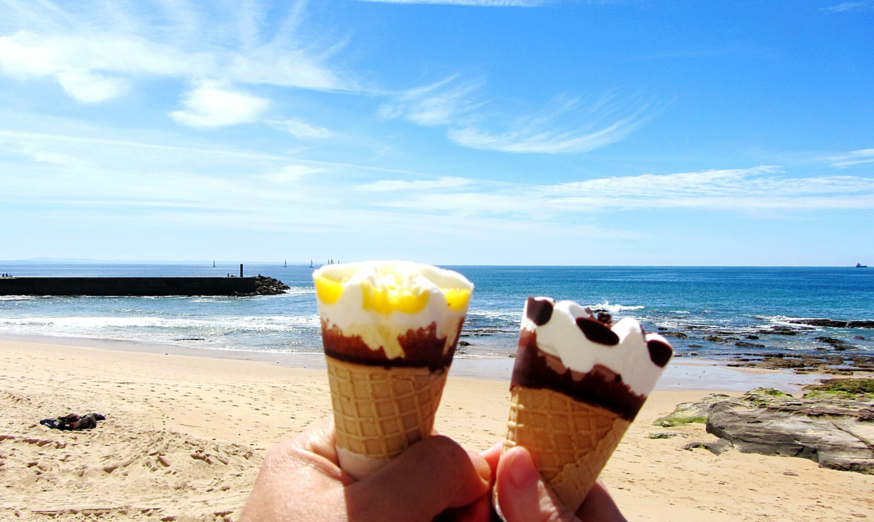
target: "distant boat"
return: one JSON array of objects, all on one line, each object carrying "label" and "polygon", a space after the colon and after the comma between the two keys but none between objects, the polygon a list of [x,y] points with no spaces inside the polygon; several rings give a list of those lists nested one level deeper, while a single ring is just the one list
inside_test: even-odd
[{"label": "distant boat", "polygon": [[214,260],[213,265],[213,267],[216,267],[216,264]]},{"label": "distant boat", "polygon": [[857,263],[856,268],[867,268],[867,265],[862,265],[859,263]]},{"label": "distant boat", "polygon": [[285,260],[284,265],[284,267],[287,267],[287,260]]},{"label": "distant boat", "polygon": [[312,258],[309,266],[311,267],[309,268],[314,268]]}]

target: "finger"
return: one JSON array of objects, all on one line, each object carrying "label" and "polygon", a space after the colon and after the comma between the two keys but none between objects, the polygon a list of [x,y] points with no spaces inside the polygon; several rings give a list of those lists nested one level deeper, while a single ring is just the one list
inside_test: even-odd
[{"label": "finger", "polygon": [[507,451],[501,458],[498,465],[496,486],[500,511],[506,522],[580,522],[577,518],[569,511],[546,485],[537,469],[529,452],[523,447],[514,447]]},{"label": "finger", "polygon": [[490,522],[491,516],[491,507],[489,501],[488,496],[483,496],[472,504],[460,508],[450,509],[445,511],[436,517],[432,522]]},{"label": "finger", "polygon": [[492,473],[492,478],[496,477],[498,463],[500,459],[501,453],[503,446],[503,441],[498,443],[497,443],[485,452],[481,454],[482,458],[488,463]]},{"label": "finger", "polygon": [[577,516],[584,522],[626,522],[626,518],[621,513],[603,483],[599,479],[592,488],[583,503],[577,511]]},{"label": "finger", "polygon": [[373,474],[348,487],[346,491],[347,508],[351,519],[360,520],[430,520],[448,508],[456,508],[470,504],[486,494],[489,488],[491,473],[488,465],[478,454],[470,454],[449,438],[439,436],[428,438],[412,446],[394,460]]},{"label": "finger", "polygon": [[333,416],[328,415],[318,421],[299,436],[292,439],[303,449],[314,453],[335,463],[339,463],[335,445],[336,445],[336,436]]},{"label": "finger", "polygon": [[336,435],[333,416],[327,416],[319,421],[304,432],[277,447],[277,451],[287,451],[316,468],[330,478],[340,480],[344,483],[350,483],[354,480],[340,470],[336,446]]}]

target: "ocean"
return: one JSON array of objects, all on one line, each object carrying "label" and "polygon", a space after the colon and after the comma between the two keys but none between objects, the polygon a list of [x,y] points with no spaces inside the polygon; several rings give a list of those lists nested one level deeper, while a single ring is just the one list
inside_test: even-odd
[{"label": "ocean", "polygon": [[[855,321],[874,320],[874,269],[839,268],[611,267],[457,266],[450,266],[476,284],[459,347],[459,358],[504,358],[514,353],[523,304],[527,296],[544,296],[575,301],[618,317],[636,317],[648,331],[657,331],[668,336],[678,355],[723,359],[742,354],[785,352],[820,354],[838,349],[847,354],[874,354],[874,329],[809,326],[795,321],[813,318]],[[279,279],[291,287],[285,295],[249,297],[34,297],[0,296],[0,335],[72,337],[168,344],[206,349],[311,354],[322,352],[313,284],[308,265],[246,264],[246,276],[259,274]],[[239,273],[239,265],[151,264],[19,264],[0,264],[0,271],[20,276],[220,276]]]}]

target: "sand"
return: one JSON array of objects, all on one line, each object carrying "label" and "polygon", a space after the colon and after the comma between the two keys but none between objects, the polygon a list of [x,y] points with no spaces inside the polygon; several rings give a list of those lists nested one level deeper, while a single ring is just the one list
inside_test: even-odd
[{"label": "sand", "polygon": [[[323,369],[290,368],[273,362],[226,359],[0,340],[0,520],[40,521],[45,520],[236,520],[253,482],[265,451],[280,440],[302,430],[330,413],[327,377]],[[716,440],[700,424],[668,430],[651,426],[654,419],[671,411],[678,402],[699,399],[711,391],[683,390],[655,391],[601,475],[629,520],[705,520],[709,522],[748,520],[861,520],[874,518],[874,476],[822,469],[810,460],[742,454],[732,449],[718,457],[704,450],[681,450],[687,442]],[[507,381],[450,376],[435,428],[472,450],[485,450],[503,437],[509,395]],[[58,432],[38,425],[40,418],[93,411],[106,414],[108,419],[89,432]],[[682,434],[672,439],[648,439],[650,432],[674,431]]]}]

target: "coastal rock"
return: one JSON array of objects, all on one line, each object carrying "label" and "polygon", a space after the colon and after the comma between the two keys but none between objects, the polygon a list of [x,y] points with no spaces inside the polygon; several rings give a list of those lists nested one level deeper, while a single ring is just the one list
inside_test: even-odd
[{"label": "coastal rock", "polygon": [[669,439],[678,436],[686,437],[686,434],[678,432],[651,432],[647,438],[652,439]]},{"label": "coastal rock", "polygon": [[665,331],[660,332],[661,335],[667,337],[672,337],[680,339],[687,339],[688,335],[681,332]]},{"label": "coastal rock", "polygon": [[682,449],[689,451],[696,449],[705,449],[718,456],[732,447],[732,443],[724,439],[720,439],[719,441],[713,442],[692,442],[683,446]]},{"label": "coastal rock", "polygon": [[801,324],[811,326],[835,328],[874,328],[874,320],[859,320],[851,321],[827,319],[795,319],[788,322],[795,324]]},{"label": "coastal rock", "polygon": [[256,278],[256,289],[253,295],[279,295],[285,293],[290,287],[287,285],[276,279],[269,277],[258,275]]},{"label": "coastal rock", "polygon": [[684,425],[692,423],[706,423],[710,409],[713,404],[720,403],[731,399],[730,396],[723,394],[711,394],[700,401],[694,402],[687,402],[678,404],[674,412],[669,415],[659,418],[654,421],[654,425],[662,427],[672,427]]},{"label": "coastal rock", "polygon": [[739,341],[735,343],[736,346],[743,347],[765,348],[765,345],[761,344],[754,343],[750,343],[745,341]]},{"label": "coastal rock", "polygon": [[[711,395],[698,402],[681,404],[671,416],[661,419],[657,423],[678,414],[697,416],[693,422],[699,422],[700,415],[706,417],[706,431],[724,440],[742,452],[807,458],[827,468],[870,474],[874,474],[874,379],[835,379],[826,381],[822,385],[807,387],[805,396],[800,399],[773,389],[755,389],[738,398]],[[699,447],[714,450],[701,444],[693,443],[683,449]]]},{"label": "coastal rock", "polygon": [[861,321],[848,321],[848,328],[874,328],[874,320],[865,320]]},{"label": "coastal rock", "polygon": [[823,327],[838,328],[844,328],[848,327],[848,321],[825,319],[795,319],[788,322],[795,324],[801,324],[811,326]]},{"label": "coastal rock", "polygon": [[820,336],[814,340],[828,344],[837,350],[841,350],[845,349],[850,345],[846,342],[842,340],[834,338],[824,336]]},{"label": "coastal rock", "polygon": [[[818,373],[852,375],[856,372],[867,372],[874,371],[874,356],[863,354],[827,354],[814,356],[794,353],[778,353],[752,354],[743,354],[753,356],[749,358],[739,356],[732,359],[728,366],[737,367],[748,367],[764,369],[790,369],[797,373]],[[826,348],[821,347],[817,349],[825,352]],[[834,351],[843,351],[835,347]]]},{"label": "coastal rock", "polygon": [[794,329],[784,326],[773,326],[769,329],[758,330],[756,333],[760,335],[776,335],[795,336],[798,332]]}]

